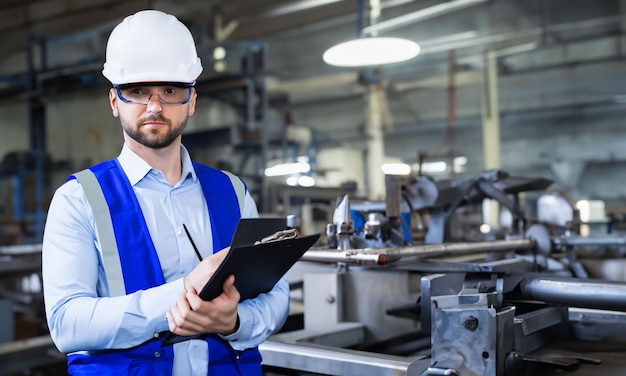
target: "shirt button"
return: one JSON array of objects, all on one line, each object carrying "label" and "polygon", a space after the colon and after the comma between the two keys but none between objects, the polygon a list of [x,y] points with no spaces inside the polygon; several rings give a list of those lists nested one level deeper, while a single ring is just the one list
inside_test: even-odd
[{"label": "shirt button", "polygon": [[178,236],[180,236],[184,233],[183,232],[181,228],[179,228],[176,233],[177,233]]},{"label": "shirt button", "polygon": [[153,335],[154,338],[159,338],[160,334],[157,332],[156,331]]},{"label": "shirt button", "polygon": [[239,360],[240,359],[240,355],[237,355],[236,354],[235,359]]},{"label": "shirt button", "polygon": [[154,355],[156,357],[160,357],[161,353],[160,355],[160,352],[155,352]]}]

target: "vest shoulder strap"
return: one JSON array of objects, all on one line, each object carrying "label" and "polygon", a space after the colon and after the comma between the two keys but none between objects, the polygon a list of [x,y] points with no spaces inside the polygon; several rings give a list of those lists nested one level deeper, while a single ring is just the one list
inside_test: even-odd
[{"label": "vest shoulder strap", "polygon": [[121,296],[126,294],[123,275],[122,274],[122,268],[111,218],[108,205],[101,187],[94,173],[88,168],[74,174],[80,184],[93,211],[96,228],[102,251],[102,260],[108,284],[110,296]]},{"label": "vest shoulder strap", "polygon": [[220,170],[229,177],[234,190],[237,197],[238,202],[240,211],[240,216],[243,216],[245,204],[246,187],[243,181],[237,176],[230,172],[225,170]]}]

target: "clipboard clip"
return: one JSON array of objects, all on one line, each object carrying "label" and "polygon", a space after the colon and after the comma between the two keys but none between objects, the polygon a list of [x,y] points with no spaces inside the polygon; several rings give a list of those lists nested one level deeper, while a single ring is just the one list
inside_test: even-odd
[{"label": "clipboard clip", "polygon": [[278,231],[273,234],[263,238],[260,240],[255,242],[255,245],[275,242],[290,239],[294,239],[299,235],[298,230],[294,228],[287,229]]}]

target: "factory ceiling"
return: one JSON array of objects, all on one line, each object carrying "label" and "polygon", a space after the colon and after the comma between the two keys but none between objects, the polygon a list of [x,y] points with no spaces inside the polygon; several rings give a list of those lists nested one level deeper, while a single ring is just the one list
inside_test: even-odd
[{"label": "factory ceiling", "polygon": [[[106,35],[122,18],[139,10],[150,8],[159,9],[175,15],[190,26],[200,44],[239,41],[269,41],[279,46],[271,48],[274,64],[273,69],[288,72],[302,71],[301,77],[311,77],[329,72],[320,59],[324,48],[364,33],[400,36],[418,41],[422,47],[422,68],[429,66],[423,61],[434,55],[445,63],[448,51],[456,50],[459,66],[468,66],[473,63],[469,55],[490,48],[502,50],[502,54],[518,53],[517,49],[553,45],[565,45],[572,40],[595,39],[602,45],[602,36],[611,35],[618,39],[624,24],[622,10],[623,0],[595,0],[593,7],[585,0],[379,0],[380,14],[375,20],[377,29],[372,32],[371,4],[377,2],[366,0],[95,0],[86,1],[64,0],[1,0],[0,5],[0,78],[26,73],[25,51],[30,36],[56,37],[61,36],[87,37],[98,34],[100,40],[91,40],[92,60],[101,62]],[[285,51],[290,37],[298,42],[299,52]],[[421,72],[411,75],[424,78],[446,72]],[[316,35],[315,39],[302,39]],[[311,46],[303,50],[302,45]]]},{"label": "factory ceiling", "polygon": [[[60,0],[3,0],[0,4],[0,30],[1,34],[0,55],[23,49],[29,34],[64,34],[92,30],[100,27],[109,28],[125,16],[142,9],[153,8],[172,13],[184,21],[204,28],[207,35],[212,38],[237,40],[252,39],[262,39],[305,27],[322,28],[340,24],[352,24],[356,35],[358,18],[366,28],[368,21],[369,0],[204,0],[98,0],[82,1]],[[527,15],[534,14],[545,23],[567,18],[561,13],[575,10],[585,3],[580,1],[547,0],[517,1],[488,0],[500,14],[493,16],[523,19]],[[407,13],[448,3],[465,3],[469,6],[483,2],[478,0],[380,0],[380,21],[386,21],[392,9],[398,8]],[[581,16],[592,18],[596,12],[592,10]],[[620,1],[612,1],[618,10]],[[461,12],[465,7],[457,7]]]},{"label": "factory ceiling", "polygon": [[243,39],[260,38],[306,25],[334,19],[352,22],[357,19],[357,1],[323,0],[239,0],[235,1],[215,0],[210,1],[182,0],[173,1],[167,0],[152,1],[140,0],[101,0],[79,1],[57,0],[3,0],[0,4],[0,29],[2,41],[0,45],[0,55],[23,49],[28,36],[40,34],[51,35],[73,33],[92,30],[100,27],[107,28],[117,23],[124,17],[137,11],[148,8],[160,9],[176,15],[183,21],[204,27],[207,34],[215,38]]}]

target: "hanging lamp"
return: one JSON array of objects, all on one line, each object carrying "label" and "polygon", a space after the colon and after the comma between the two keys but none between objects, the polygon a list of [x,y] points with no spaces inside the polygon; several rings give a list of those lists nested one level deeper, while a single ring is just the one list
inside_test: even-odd
[{"label": "hanging lamp", "polygon": [[[380,14],[380,0],[370,0],[370,25],[367,29],[374,29],[370,36],[364,36],[335,45],[324,52],[323,57],[324,62],[330,65],[344,67],[352,67],[371,66],[395,63],[409,60],[417,56],[420,52],[420,48],[418,44],[408,39],[393,37],[378,37],[375,27],[376,21]],[[359,0],[359,32],[362,33],[363,29],[361,26],[362,10],[362,0]]]},{"label": "hanging lamp", "polygon": [[338,44],[330,48],[323,53],[323,61],[330,65],[344,67],[351,67],[368,66],[395,63],[409,60],[417,56],[420,52],[420,48],[418,44],[408,39],[393,37],[363,37]]}]

